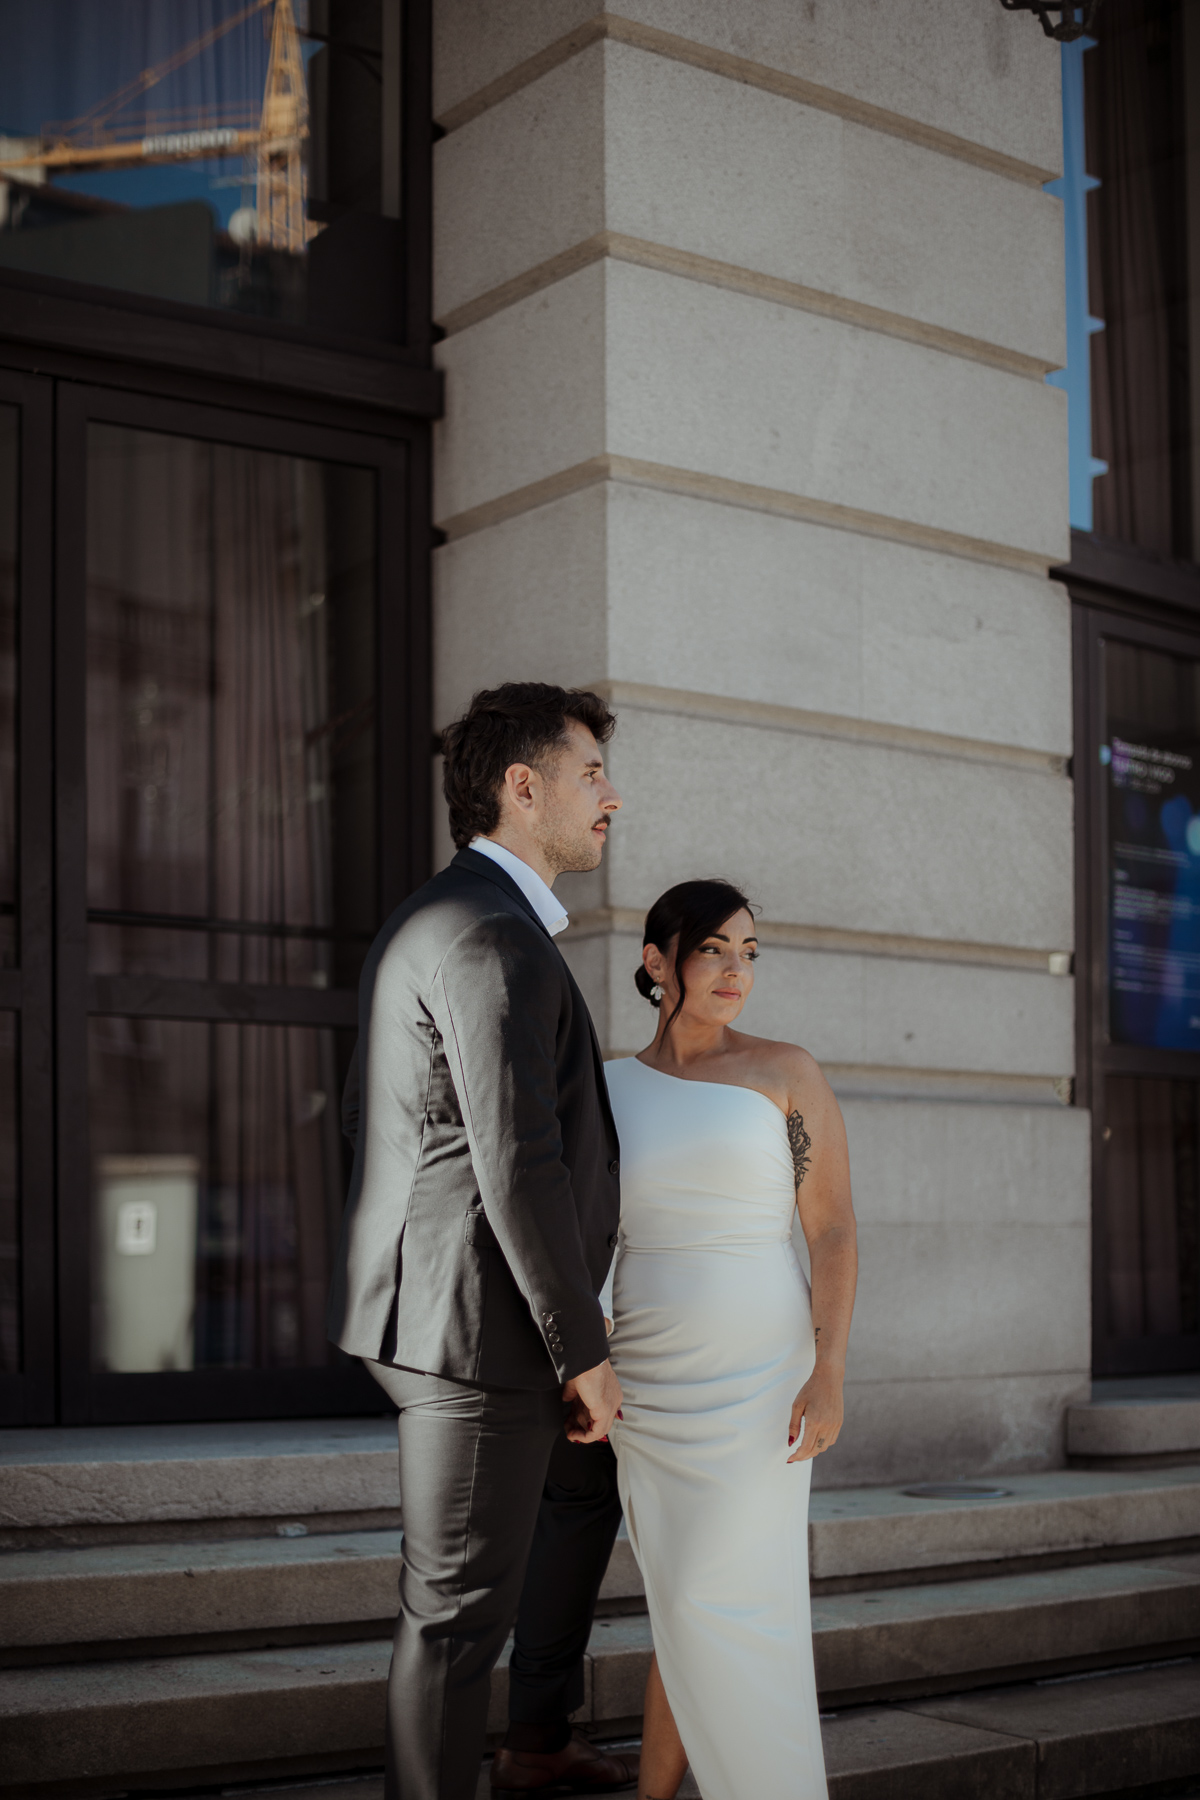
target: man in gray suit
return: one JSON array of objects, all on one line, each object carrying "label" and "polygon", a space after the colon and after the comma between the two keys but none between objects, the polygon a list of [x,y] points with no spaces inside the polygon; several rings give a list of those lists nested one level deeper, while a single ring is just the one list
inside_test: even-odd
[{"label": "man in gray suit", "polygon": [[[607,1791],[636,1779],[634,1760],[602,1755],[570,1732],[565,1715],[580,1703],[582,1652],[599,1581],[618,1519],[607,1432],[621,1402],[597,1297],[611,1262],[619,1217],[618,1147],[596,1036],[582,996],[552,938],[567,919],[550,890],[558,873],[597,867],[618,799],[600,757],[616,721],[596,694],[516,682],[475,696],[468,713],[444,734],[445,786],[457,856],[390,917],[370,950],[361,981],[355,1163],[331,1292],[330,1336],[343,1350],[361,1357],[398,1407],[404,1555],[388,1700],[386,1800],[473,1800],[483,1751],[491,1672],[521,1604],[514,1680],[527,1682],[530,1732],[499,1754],[492,1780],[505,1791]],[[573,1569],[555,1514],[581,1500],[590,1524],[582,1569]],[[606,1458],[604,1477],[565,1469],[571,1455]],[[534,1535],[536,1591],[522,1590]],[[575,1616],[562,1620],[562,1580]]]}]

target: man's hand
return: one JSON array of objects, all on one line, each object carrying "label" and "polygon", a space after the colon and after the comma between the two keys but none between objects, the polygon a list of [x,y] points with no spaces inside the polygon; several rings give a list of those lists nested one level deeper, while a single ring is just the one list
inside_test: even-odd
[{"label": "man's hand", "polygon": [[606,1360],[592,1369],[582,1373],[566,1383],[563,1390],[563,1398],[570,1408],[566,1424],[567,1437],[574,1443],[589,1444],[605,1439],[622,1403],[622,1390],[610,1362]]}]

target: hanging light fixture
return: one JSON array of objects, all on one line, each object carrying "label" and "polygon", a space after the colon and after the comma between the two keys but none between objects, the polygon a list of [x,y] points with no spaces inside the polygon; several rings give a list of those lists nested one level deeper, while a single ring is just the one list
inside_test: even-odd
[{"label": "hanging light fixture", "polygon": [[[1046,35],[1061,42],[1071,42],[1091,32],[1102,0],[1035,0],[1001,0],[1001,5],[1008,11],[1026,10],[1036,14]],[[1061,15],[1056,23],[1052,18],[1054,14]]]}]

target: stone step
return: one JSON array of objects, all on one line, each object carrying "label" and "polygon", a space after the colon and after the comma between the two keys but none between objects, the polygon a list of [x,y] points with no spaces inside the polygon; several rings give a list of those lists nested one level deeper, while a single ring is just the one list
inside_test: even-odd
[{"label": "stone step", "polygon": [[0,1759],[5,1787],[30,1788],[57,1796],[64,1784],[113,1782],[119,1787],[191,1785],[200,1780],[218,1782],[251,1772],[260,1778],[379,1765],[383,1730],[384,1687],[391,1649],[386,1639],[341,1645],[179,1656],[7,1671],[0,1685]]},{"label": "stone step", "polygon": [[334,1530],[399,1524],[395,1426],[393,1418],[10,1430],[0,1432],[0,1548],[98,1544],[130,1538],[175,1540],[191,1535],[260,1535],[281,1520]]},{"label": "stone step", "polygon": [[[920,1695],[1200,1651],[1200,1556],[1133,1564],[1111,1564],[813,1598],[812,1610],[817,1683],[823,1706]],[[643,1617],[597,1620],[591,1639],[594,1722],[618,1723],[637,1716],[651,1652],[649,1621]]]},{"label": "stone step", "polygon": [[1144,1467],[1200,1455],[1200,1374],[1098,1381],[1093,1384],[1091,1401],[1067,1408],[1067,1450],[1071,1457],[1096,1467],[1131,1461]]},{"label": "stone step", "polygon": [[[7,1785],[107,1777],[162,1781],[184,1756],[190,1772],[282,1774],[319,1767],[362,1767],[378,1761],[389,1642],[377,1639],[10,1669],[0,1685],[0,1759]],[[1097,1566],[822,1598],[813,1605],[818,1684],[825,1704],[837,1707],[890,1694],[910,1698],[992,1682],[999,1676],[1185,1654],[1200,1649],[1200,1558],[1178,1558],[1152,1564]],[[598,1619],[591,1638],[582,1722],[611,1731],[636,1728],[651,1648],[647,1618]],[[502,1731],[507,1714],[507,1670],[502,1662],[493,1679],[489,1730]],[[1193,1667],[1193,1700],[1200,1711],[1200,1687]],[[931,1699],[921,1710],[943,1716]]]},{"label": "stone step", "polygon": [[[255,1780],[274,1784],[262,1792],[274,1800],[288,1776],[287,1800],[383,1800],[378,1768],[382,1712],[379,1667],[386,1654],[362,1645],[244,1659],[200,1658],[136,1665],[137,1693],[104,1693],[116,1671],[110,1666],[91,1671],[91,1685],[43,1714],[40,1732],[11,1731],[16,1711],[8,1687],[0,1691],[0,1735],[8,1800],[56,1800],[71,1794],[151,1794]],[[1200,1777],[1200,1662],[1192,1661],[880,1706],[853,1707],[823,1716],[822,1729],[831,1800],[1053,1800],[1148,1791],[1166,1783],[1178,1795],[1189,1777]],[[324,1777],[317,1786],[303,1785],[304,1767]],[[486,1765],[481,1773],[479,1800],[489,1794]],[[698,1795],[689,1777],[681,1793]],[[179,1767],[180,1744],[191,1760]],[[127,1688],[134,1668],[122,1670]]]},{"label": "stone step", "polygon": [[24,1660],[19,1653],[99,1645],[114,1655],[123,1647],[166,1640],[173,1646],[198,1638],[376,1622],[378,1637],[395,1611],[401,1540],[400,1531],[372,1531],[290,1538],[239,1539],[212,1543],[125,1544],[66,1550],[12,1551],[0,1557],[0,1642],[8,1664]]},{"label": "stone step", "polygon": [[824,1704],[837,1705],[872,1698],[900,1698],[1007,1680],[1012,1681],[1200,1651],[1200,1555],[1129,1564],[1112,1563],[923,1586],[813,1598],[813,1615],[818,1685]]},{"label": "stone step", "polygon": [[[346,1636],[385,1635],[395,1617],[402,1536],[396,1529],[302,1536],[153,1544],[121,1544],[62,1550],[11,1551],[0,1556],[0,1664],[212,1648],[204,1639],[233,1641],[248,1635],[289,1633],[318,1640],[330,1626],[353,1628]],[[627,1537],[621,1534],[601,1588],[600,1611],[643,1607],[643,1586]]]},{"label": "stone step", "polygon": [[[344,1627],[343,1635],[383,1635],[394,1615],[401,1537],[397,1529],[172,1543],[116,1543],[79,1549],[12,1551],[0,1557],[0,1659],[9,1664],[66,1657],[212,1648],[199,1640],[214,1638],[234,1647],[239,1635],[288,1632],[317,1639],[330,1627]],[[978,1575],[1058,1561],[1096,1568],[1095,1592],[1107,1591],[1103,1553],[1119,1551],[1123,1538],[1152,1546],[1200,1541],[1200,1469],[1182,1469],[1109,1478],[1078,1471],[1013,1478],[1008,1498],[973,1503],[918,1500],[893,1490],[862,1490],[815,1498],[825,1516],[814,1519],[811,1533],[815,1598],[822,1604],[847,1588],[868,1618],[911,1611],[919,1583],[963,1588],[967,1612],[992,1605]],[[641,1610],[644,1590],[628,1539],[621,1532],[601,1592],[601,1614]],[[951,1599],[928,1597],[930,1617],[946,1611]],[[880,1596],[891,1585],[910,1597],[893,1603]],[[1016,1554],[1032,1544],[1040,1547],[1037,1557]]]},{"label": "stone step", "polygon": [[[386,1419],[230,1425],[144,1426],[0,1432],[0,1548],[13,1550],[268,1538],[278,1531],[337,1534],[399,1527],[394,1426]],[[1001,1477],[999,1499],[919,1498],[897,1487],[815,1491],[811,1502],[810,1557],[814,1582],[937,1579],[943,1573],[1041,1558],[1085,1558],[1155,1545],[1180,1549],[1191,1538],[1200,1549],[1200,1452],[1192,1466],[1161,1469],[1065,1470]]]},{"label": "stone step", "polygon": [[817,1591],[843,1582],[876,1585],[884,1578],[903,1584],[1007,1567],[1016,1568],[1127,1555],[1133,1550],[1200,1548],[1200,1457],[1193,1465],[1156,1469],[1090,1471],[1070,1469],[1004,1476],[965,1484],[1003,1490],[998,1498],[935,1498],[914,1495],[899,1487],[814,1491],[810,1507],[810,1572]]}]

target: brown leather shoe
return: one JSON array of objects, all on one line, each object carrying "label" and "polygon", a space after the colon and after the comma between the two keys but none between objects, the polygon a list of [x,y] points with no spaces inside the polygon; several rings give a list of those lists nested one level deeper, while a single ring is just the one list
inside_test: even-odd
[{"label": "brown leather shoe", "polygon": [[565,1748],[557,1753],[518,1752],[501,1747],[495,1754],[491,1771],[492,1793],[600,1794],[637,1786],[639,1754],[605,1752],[593,1744],[581,1733],[576,1730]]}]

